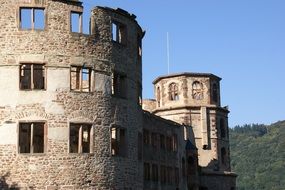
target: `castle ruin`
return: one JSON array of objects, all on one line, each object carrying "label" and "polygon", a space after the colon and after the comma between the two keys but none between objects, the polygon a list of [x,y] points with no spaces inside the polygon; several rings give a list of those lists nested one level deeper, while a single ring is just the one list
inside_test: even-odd
[{"label": "castle ruin", "polygon": [[95,7],[91,13],[89,34],[82,34],[82,20],[83,6],[79,0],[2,0],[0,8],[0,138],[0,189],[41,189],[46,190],[69,189],[161,190],[235,190],[236,174],[231,171],[228,131],[228,108],[220,106],[220,78],[212,74],[200,73],[182,73],[158,77],[154,82],[155,90],[155,100],[142,100],[142,39],[145,33],[136,21],[136,16],[121,9],[113,9],[105,7]]}]

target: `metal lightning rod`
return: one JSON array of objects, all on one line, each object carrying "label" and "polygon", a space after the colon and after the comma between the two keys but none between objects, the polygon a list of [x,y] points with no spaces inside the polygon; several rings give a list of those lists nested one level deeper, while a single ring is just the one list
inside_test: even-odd
[{"label": "metal lightning rod", "polygon": [[170,55],[169,50],[169,34],[167,31],[167,57],[168,71],[168,76],[170,72],[170,57],[169,53]]}]

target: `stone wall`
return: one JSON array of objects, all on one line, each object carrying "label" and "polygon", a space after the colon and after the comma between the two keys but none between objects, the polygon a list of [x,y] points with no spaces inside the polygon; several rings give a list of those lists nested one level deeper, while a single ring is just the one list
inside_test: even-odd
[{"label": "stone wall", "polygon": [[[0,177],[5,177],[5,184],[0,182],[0,188],[16,186],[22,189],[28,188],[42,189],[142,189],[142,166],[138,163],[137,152],[137,133],[142,131],[142,112],[137,100],[141,93],[141,58],[138,54],[138,45],[143,37],[143,33],[134,16],[122,10],[99,7],[93,9],[91,19],[91,34],[86,34],[71,32],[70,17],[71,12],[81,13],[83,9],[80,2],[74,1],[47,0],[42,1],[5,0],[1,2],[0,31],[0,90],[1,94],[0,105]],[[19,153],[19,122],[45,122],[45,151],[41,153]],[[20,68],[21,63],[39,64],[44,65],[45,89],[19,90],[19,82],[21,77]],[[70,153],[70,123],[83,123],[92,125],[90,153]],[[45,10],[45,26],[44,30],[26,29],[20,28],[20,7],[40,8]],[[88,92],[70,91],[71,77],[70,66],[87,67],[92,69],[91,79],[95,86]],[[120,126],[126,130],[126,137],[128,144],[126,156],[113,156],[111,152],[111,126]],[[123,98],[112,95],[112,80],[114,71],[124,73],[126,77],[125,90],[127,95]],[[112,23],[114,19],[124,25],[127,31],[126,44],[121,44],[112,40]]]}]

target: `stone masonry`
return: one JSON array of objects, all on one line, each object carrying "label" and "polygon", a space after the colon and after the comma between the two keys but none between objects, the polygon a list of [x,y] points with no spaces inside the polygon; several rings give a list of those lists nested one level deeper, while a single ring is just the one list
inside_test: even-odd
[{"label": "stone masonry", "polygon": [[229,151],[227,118],[228,110],[220,105],[219,77],[209,74],[185,73],[160,77],[154,81],[157,100],[142,100],[142,39],[145,33],[136,21],[136,16],[121,9],[113,9],[105,7],[95,7],[91,13],[89,34],[82,34],[82,18],[83,6],[79,0],[2,0],[0,8],[0,135],[0,189],[34,189],[45,190],[68,189],[110,189],[125,190],[188,189],[235,190],[235,174],[231,172]]}]

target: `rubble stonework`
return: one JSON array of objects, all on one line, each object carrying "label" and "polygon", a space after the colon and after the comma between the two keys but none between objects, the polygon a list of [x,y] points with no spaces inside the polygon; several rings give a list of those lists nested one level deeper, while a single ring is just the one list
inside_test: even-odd
[{"label": "rubble stonework", "polygon": [[[95,7],[91,13],[89,34],[82,34],[82,17],[83,7],[81,2],[76,0],[65,1],[59,0],[2,0],[0,8],[1,13],[0,20],[0,98],[0,189],[44,189],[48,190],[61,189],[186,189],[235,189],[235,174],[230,171],[229,156],[221,164],[220,148],[225,147],[228,155],[228,135],[221,140],[218,127],[220,118],[224,118],[227,134],[227,110],[220,107],[220,103],[213,104],[207,96],[211,94],[209,81],[213,80],[219,81],[219,77],[204,75],[195,76],[205,85],[205,99],[191,103],[191,82],[194,76],[184,75],[163,77],[156,80],[155,87],[161,85],[160,106],[157,105],[159,99],[144,101],[141,106],[142,76],[141,43],[144,33],[133,15],[121,9],[113,9],[105,7]],[[185,98],[169,102],[169,94],[167,85],[170,81],[179,83],[178,96]],[[200,131],[201,120],[205,120],[204,131]],[[203,150],[206,141],[209,145]],[[205,115],[201,114],[202,110],[206,110]],[[38,19],[43,20],[38,24]],[[205,132],[208,138],[205,140]],[[79,20],[73,22],[74,18]]]}]

